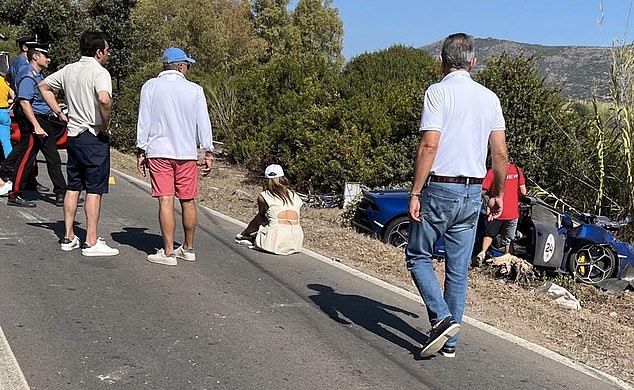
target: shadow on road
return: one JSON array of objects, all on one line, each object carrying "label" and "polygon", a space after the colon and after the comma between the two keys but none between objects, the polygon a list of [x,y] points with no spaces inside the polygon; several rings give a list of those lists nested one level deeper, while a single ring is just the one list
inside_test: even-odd
[{"label": "shadow on road", "polygon": [[[61,221],[50,222],[27,223],[27,225],[45,229],[52,230],[55,234],[60,240],[64,237],[65,233],[65,225],[63,220],[59,220]],[[79,223],[75,221],[74,226],[74,230],[75,234],[83,240],[85,239],[86,233],[85,229],[79,227]]]},{"label": "shadow on road", "polygon": [[[339,294],[331,287],[320,284],[310,284],[306,286],[320,294],[308,296],[325,313],[332,319],[340,324],[349,325],[353,323],[403,348],[417,357],[420,350],[419,343],[423,343],[428,339],[425,335],[402,319],[394,313],[401,313],[417,319],[418,315],[400,308],[382,303],[369,298],[357,295]],[[389,328],[405,335],[417,343],[413,343],[401,337],[387,328]]]},{"label": "shadow on road", "polygon": [[[147,254],[151,254],[156,253],[157,248],[163,248],[163,240],[161,235],[146,233],[147,228],[143,227],[124,227],[122,232],[111,232],[111,236],[114,241],[122,245],[130,246]],[[180,244],[175,243],[175,248]]]}]

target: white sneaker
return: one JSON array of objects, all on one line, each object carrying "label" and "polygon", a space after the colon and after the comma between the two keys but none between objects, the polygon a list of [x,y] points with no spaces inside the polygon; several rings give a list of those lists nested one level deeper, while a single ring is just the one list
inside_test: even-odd
[{"label": "white sneaker", "polygon": [[254,242],[254,237],[253,235],[247,236],[240,234],[242,233],[237,233],[235,237],[235,242],[240,245],[251,246],[253,246]]},{"label": "white sneaker", "polygon": [[71,240],[67,238],[66,237],[61,240],[61,250],[64,251],[71,251],[74,249],[80,248],[81,247],[81,243],[78,237],[74,236],[75,237]]},{"label": "white sneaker", "polygon": [[91,246],[87,244],[82,249],[82,255],[85,256],[91,257],[110,256],[114,256],[119,254],[119,250],[115,248],[112,248],[108,246],[103,238],[99,237],[95,245]]},{"label": "white sneaker", "polygon": [[5,185],[0,186],[0,196],[4,196],[5,195],[12,189],[13,185],[14,184],[10,181],[7,181],[3,184]]},{"label": "white sneaker", "polygon": [[177,265],[177,261],[176,257],[174,253],[169,256],[166,255],[164,249],[159,249],[156,254],[152,254],[148,255],[147,260],[153,263],[165,265],[175,266]]},{"label": "white sneaker", "polygon": [[190,248],[190,249],[185,250],[183,246],[181,244],[181,246],[177,248],[174,252],[176,258],[179,259],[187,261],[196,261],[196,256],[194,250]]}]

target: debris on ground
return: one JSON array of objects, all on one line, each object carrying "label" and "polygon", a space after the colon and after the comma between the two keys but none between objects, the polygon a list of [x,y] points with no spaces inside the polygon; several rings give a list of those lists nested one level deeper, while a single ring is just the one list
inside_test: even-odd
[{"label": "debris on ground", "polygon": [[554,299],[556,303],[574,310],[581,310],[581,305],[579,301],[573,294],[563,287],[551,282],[547,282],[543,285],[535,289],[535,293],[544,294]]},{"label": "debris on ground", "polygon": [[629,288],[634,289],[634,268],[627,264],[624,269],[622,273],[620,278],[612,278],[606,279],[598,283],[596,285],[610,294],[615,294],[623,291]]},{"label": "debris on ground", "polygon": [[529,279],[534,276],[534,272],[533,265],[527,261],[511,254],[504,254],[504,255],[490,259],[491,265],[496,269],[496,273],[498,276],[507,278],[515,281],[516,282],[521,282],[528,283]]}]

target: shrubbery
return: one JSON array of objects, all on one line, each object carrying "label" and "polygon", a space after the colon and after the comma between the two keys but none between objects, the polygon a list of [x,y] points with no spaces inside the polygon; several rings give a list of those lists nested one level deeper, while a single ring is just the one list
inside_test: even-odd
[{"label": "shrubbery", "polygon": [[[188,77],[205,88],[216,141],[223,141],[228,158],[259,174],[264,166],[273,162],[283,164],[291,180],[305,191],[340,191],[345,181],[361,182],[371,187],[389,187],[412,180],[415,152],[420,136],[418,129],[425,88],[442,78],[439,65],[424,51],[400,46],[359,56],[344,65],[341,56],[343,27],[331,0],[299,0],[290,7],[290,0],[215,1],[212,5],[198,0],[185,9],[175,0],[90,0],[78,2],[63,0],[61,7],[52,0],[8,0],[0,4],[1,27],[13,38],[20,34],[38,33],[42,39],[52,40],[54,68],[77,59],[77,37],[85,28],[98,28],[112,34],[113,57],[109,67],[115,80],[113,145],[124,151],[134,151],[139,92],[143,83],[160,72],[159,55],[169,45],[182,46],[198,60]],[[502,56],[491,59],[484,70],[473,76],[499,95],[506,119],[508,144],[512,161],[523,167],[532,187],[554,194],[583,210],[618,205],[624,210],[634,210],[634,173],[631,140],[631,65],[632,51],[624,46],[614,57],[612,103],[607,107],[568,102],[536,73],[533,58]],[[23,4],[29,13],[14,12]],[[7,41],[1,47],[13,47]]]},{"label": "shrubbery", "polygon": [[490,59],[486,68],[477,74],[475,78],[497,94],[500,99],[507,126],[506,136],[511,161],[524,169],[530,187],[539,186],[548,192],[552,193],[583,210],[589,209],[593,206],[595,193],[586,181],[592,181],[594,166],[593,162],[594,136],[590,128],[586,110],[565,100],[557,90],[547,84],[541,76],[537,74],[534,59],[530,57],[513,57],[507,54]]},{"label": "shrubbery", "polygon": [[241,80],[238,89],[240,111],[234,133],[225,135],[226,149],[233,161],[242,163],[257,171],[267,164],[275,161],[285,165],[296,183],[306,190],[341,190],[345,181],[360,181],[372,187],[409,180],[413,167],[412,160],[418,140],[418,125],[423,94],[426,87],[438,78],[437,66],[427,53],[413,48],[394,47],[377,53],[366,54],[353,60],[341,71],[336,65],[317,57],[297,57],[271,62],[254,71]]}]

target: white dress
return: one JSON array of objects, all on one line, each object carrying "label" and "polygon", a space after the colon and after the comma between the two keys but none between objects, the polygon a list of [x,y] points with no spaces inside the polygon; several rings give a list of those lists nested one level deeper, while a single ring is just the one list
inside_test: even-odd
[{"label": "white dress", "polygon": [[[301,252],[303,243],[303,231],[299,221],[300,209],[303,203],[300,197],[294,191],[289,191],[291,198],[291,202],[284,204],[283,200],[268,191],[263,191],[260,194],[269,206],[266,215],[269,224],[260,226],[256,235],[254,243],[257,248],[276,254],[285,255]],[[283,211],[293,211],[297,214],[297,219],[281,219],[277,217]]]}]

